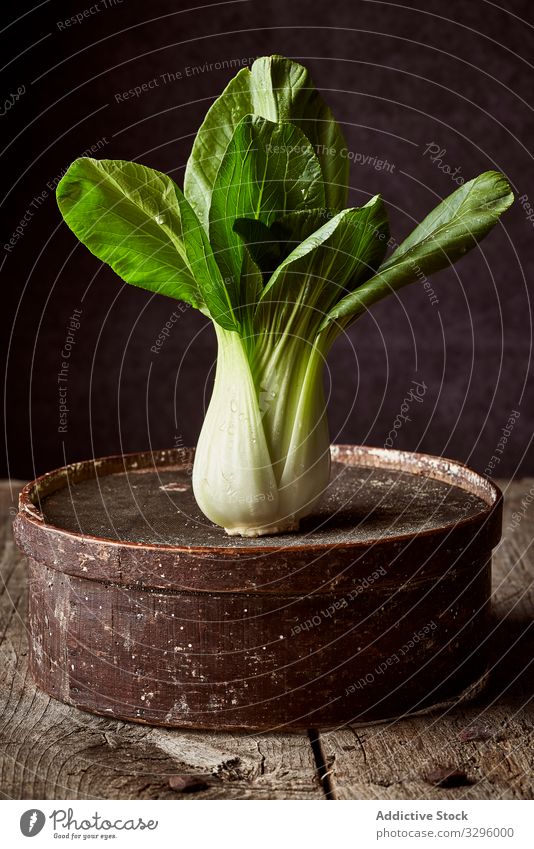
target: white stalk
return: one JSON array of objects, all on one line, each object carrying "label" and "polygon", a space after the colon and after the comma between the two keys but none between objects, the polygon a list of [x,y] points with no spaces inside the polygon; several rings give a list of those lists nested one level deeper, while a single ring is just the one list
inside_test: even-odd
[{"label": "white stalk", "polygon": [[297,530],[300,519],[312,511],[328,484],[330,468],[329,438],[322,384],[322,353],[303,339],[285,340],[283,353],[273,342],[271,356],[261,355],[261,366],[254,366],[255,357],[238,334],[216,327],[219,349],[213,393],[199,439],[193,469],[193,490],[200,508],[211,521],[224,527],[228,534],[252,537]]}]

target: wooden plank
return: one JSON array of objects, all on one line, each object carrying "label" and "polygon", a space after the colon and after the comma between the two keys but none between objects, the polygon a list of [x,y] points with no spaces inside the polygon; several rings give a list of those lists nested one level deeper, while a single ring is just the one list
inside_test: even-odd
[{"label": "wooden plank", "polygon": [[27,672],[27,641],[25,616],[26,578],[24,565],[11,537],[12,504],[9,485],[2,482],[0,489],[1,526],[0,645],[0,666],[4,671],[4,683],[0,690],[0,794],[1,798],[32,799],[129,799],[231,798],[235,799],[324,798],[308,736],[304,733],[286,734],[222,734],[178,731],[107,720],[69,707],[51,699],[35,687]]},{"label": "wooden plank", "polygon": [[494,555],[494,601],[495,627],[492,639],[494,662],[488,686],[476,701],[458,708],[438,711],[429,716],[408,718],[397,723],[362,727],[349,727],[320,734],[320,742],[327,774],[325,782],[333,798],[346,799],[530,799],[534,797],[534,710],[532,698],[534,687],[534,630],[532,626],[534,614],[534,562],[533,551],[534,529],[534,481],[531,477],[505,486],[504,538]]}]

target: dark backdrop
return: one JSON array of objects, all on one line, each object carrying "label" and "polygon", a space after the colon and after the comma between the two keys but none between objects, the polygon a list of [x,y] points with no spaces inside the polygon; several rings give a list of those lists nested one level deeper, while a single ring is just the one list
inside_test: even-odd
[{"label": "dark backdrop", "polygon": [[[135,159],[171,174],[180,185],[192,140],[205,111],[235,71],[213,65],[279,51],[306,64],[343,126],[353,158],[350,204],[359,205],[381,191],[389,208],[393,235],[399,239],[455,186],[455,176],[470,177],[491,167],[505,171],[521,197],[484,244],[455,267],[433,278],[434,299],[417,284],[379,305],[337,342],[329,360],[331,430],[333,440],[383,445],[414,379],[427,386],[422,403],[413,403],[395,443],[401,448],[446,454],[497,474],[534,473],[531,439],[532,394],[528,386],[531,348],[531,314],[528,290],[533,266],[534,213],[530,222],[528,203],[534,204],[534,173],[532,168],[534,5],[529,0],[506,2],[506,11],[486,0],[419,0],[401,5],[373,0],[269,0],[207,4],[192,0],[189,4],[108,0],[57,3],[51,0],[13,22],[4,8],[2,96],[13,105],[2,109],[3,246],[20,226],[22,234],[11,251],[2,246],[2,339],[7,355],[6,438],[9,474],[25,478],[68,461],[115,452],[194,443],[199,432],[216,350],[213,331],[202,315],[186,309],[158,355],[150,350],[176,303],[126,286],[77,243],[59,217],[52,187],[72,159],[96,146],[96,157]],[[68,369],[66,432],[60,434],[58,380],[69,317],[81,309]],[[137,98],[119,99],[122,91],[157,80]],[[66,18],[87,12],[81,22],[66,26]]]}]

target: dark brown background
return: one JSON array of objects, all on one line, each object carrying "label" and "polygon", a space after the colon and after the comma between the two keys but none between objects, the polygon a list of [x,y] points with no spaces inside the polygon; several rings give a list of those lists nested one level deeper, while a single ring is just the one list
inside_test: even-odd
[{"label": "dark brown background", "polygon": [[[2,250],[2,340],[7,356],[7,472],[24,478],[71,460],[107,453],[195,443],[209,391],[215,348],[213,331],[203,317],[191,310],[184,312],[158,356],[149,350],[176,304],[124,285],[83,248],[61,222],[52,192],[46,186],[77,156],[105,137],[100,157],[134,159],[172,174],[180,185],[193,136],[207,108],[234,72],[226,69],[187,75],[187,67],[280,51],[307,64],[345,130],[349,150],[393,163],[394,173],[355,163],[351,172],[351,204],[358,205],[379,191],[388,203],[393,234],[399,239],[456,185],[423,152],[431,141],[447,151],[442,160],[468,178],[490,167],[505,171],[519,194],[534,198],[531,146],[534,79],[534,5],[526,0],[506,3],[507,11],[486,0],[420,0],[402,5],[371,0],[303,2],[276,0],[211,4],[158,2],[99,2],[96,13],[62,31],[56,23],[95,5],[87,0],[66,4],[51,1],[9,25],[5,10],[0,54],[9,65],[2,74],[2,100],[22,84],[27,92],[0,121],[4,148],[2,245],[7,241],[35,197],[46,194],[12,253]],[[531,348],[531,315],[528,291],[533,265],[533,226],[518,202],[483,246],[454,268],[432,278],[439,303],[433,306],[421,285],[379,305],[337,342],[330,358],[331,426],[333,440],[383,445],[413,378],[428,385],[423,404],[414,404],[397,440],[399,447],[442,454],[468,461],[481,471],[487,468],[512,409],[521,412],[494,474],[534,473],[531,439],[532,390],[528,388]],[[68,318],[75,308],[83,310],[68,379],[68,433],[58,434],[58,374]],[[157,77],[160,84],[137,99],[116,103],[115,94]],[[182,72],[182,79],[163,85],[160,74]]]}]

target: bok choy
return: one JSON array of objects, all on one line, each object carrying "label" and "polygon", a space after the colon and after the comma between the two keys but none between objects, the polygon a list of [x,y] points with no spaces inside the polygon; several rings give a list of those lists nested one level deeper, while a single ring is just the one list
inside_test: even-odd
[{"label": "bok choy", "polygon": [[491,170],[463,185],[444,201],[385,259],[389,238],[387,213],[378,194],[361,207],[347,208],[348,156],[343,134],[302,66],[280,56],[259,58],[252,67],[241,70],[211,107],[195,139],[185,174],[183,193],[169,176],[134,162],[80,158],[73,163],[57,187],[57,198],[64,220],[80,240],[126,282],[190,303],[213,321],[219,345],[214,390],[198,443],[193,470],[193,491],[204,514],[231,534],[254,536],[295,530],[321,497],[329,479],[330,450],[322,377],[324,362],[335,337],[379,299],[458,260],[489,232],[514,198],[505,176]]}]

